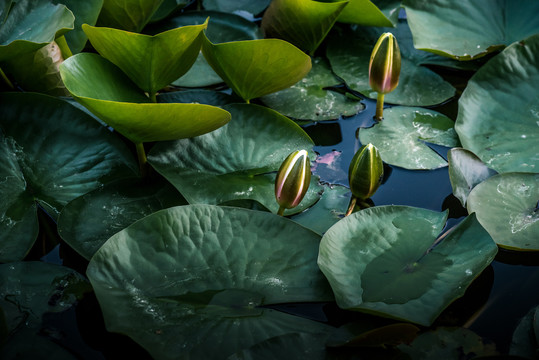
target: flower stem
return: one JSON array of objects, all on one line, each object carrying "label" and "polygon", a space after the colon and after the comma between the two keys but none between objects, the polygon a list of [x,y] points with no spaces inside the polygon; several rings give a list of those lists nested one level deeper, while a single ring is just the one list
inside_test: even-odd
[{"label": "flower stem", "polygon": [[285,207],[281,206],[280,206],[278,211],[277,214],[277,215],[284,216]]},{"label": "flower stem", "polygon": [[376,106],[376,110],[375,119],[379,121],[383,120],[383,116],[384,98],[384,94],[380,93],[378,93]]},{"label": "flower stem", "polygon": [[356,205],[357,199],[355,196],[352,196],[350,202],[348,209],[345,215],[346,216],[350,215],[353,211]]},{"label": "flower stem", "polygon": [[156,94],[157,93],[153,92],[149,94],[150,99],[153,103],[157,103]]},{"label": "flower stem", "polygon": [[61,52],[63,59],[65,60],[71,56],[73,55],[68,45],[64,36],[62,36],[57,38],[56,37],[55,41],[59,48]]},{"label": "flower stem", "polygon": [[147,159],[143,143],[142,142],[140,143],[136,143],[136,148],[139,165],[140,173],[142,178],[146,178],[148,174],[148,166]]},{"label": "flower stem", "polygon": [[1,68],[0,69],[0,76],[9,87],[13,90],[15,89],[12,83],[9,79],[5,74]]}]

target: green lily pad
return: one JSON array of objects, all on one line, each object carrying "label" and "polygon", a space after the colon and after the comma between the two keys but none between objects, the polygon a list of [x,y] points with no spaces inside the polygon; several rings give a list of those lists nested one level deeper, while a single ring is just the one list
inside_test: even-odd
[{"label": "green lily pad", "polygon": [[284,115],[296,119],[313,120],[318,121],[336,119],[340,116],[348,116],[355,115],[361,111],[366,107],[358,100],[352,99],[340,93],[324,89],[327,87],[338,85],[340,82],[332,73],[327,62],[322,58],[314,58],[312,61],[312,69],[304,78],[288,88],[260,98],[266,105]]},{"label": "green lily pad", "polygon": [[53,0],[53,3],[61,3],[67,6],[69,10],[75,15],[74,25],[74,29],[65,34],[66,41],[72,53],[80,53],[84,48],[88,39],[82,28],[82,24],[95,25],[104,2],[104,0],[87,0],[83,1],[77,0]]},{"label": "green lily pad", "polygon": [[412,170],[429,169],[434,169],[447,166],[447,162],[433,150],[427,146],[424,142],[450,147],[458,146],[458,139],[453,128],[454,122],[444,115],[435,111],[420,108],[406,107],[393,107],[384,110],[384,119],[370,128],[359,128],[359,138],[362,144],[372,143],[379,151],[384,162]]},{"label": "green lily pad", "polygon": [[216,107],[199,104],[159,104],[151,103],[144,93],[113,64],[96,54],[82,53],[68,58],[60,67],[61,76],[67,88],[76,99],[93,113],[115,129],[135,143],[176,139],[197,136],[213,130],[227,123],[230,119],[230,113]]},{"label": "green lily pad", "polygon": [[417,49],[425,50],[461,60],[469,60],[483,56],[539,32],[539,19],[535,15],[539,10],[539,2],[532,0],[519,1],[518,6],[509,1],[473,0],[464,0],[457,3],[451,0],[428,1],[416,0],[404,0],[403,3],[414,38],[414,44]]},{"label": "green lily pad", "polygon": [[410,106],[428,106],[441,103],[455,96],[455,89],[439,75],[422,65],[438,56],[414,49],[410,30],[405,21],[397,23],[397,28],[373,28],[357,27],[351,30],[340,28],[330,34],[326,53],[335,74],[343,79],[349,87],[372,99],[377,99],[377,93],[370,88],[369,81],[369,63],[372,50],[379,36],[385,32],[391,32],[396,37],[401,53],[401,69],[398,86],[395,90],[385,95],[385,102]]},{"label": "green lily pad", "polygon": [[[398,21],[398,14],[401,4],[401,0],[377,1],[373,2],[369,0],[350,0],[348,4],[342,11],[337,20],[338,22],[356,24],[365,26],[388,27],[394,27]],[[380,3],[383,8],[378,8],[376,3]]]},{"label": "green lily pad", "polygon": [[489,178],[475,187],[468,196],[467,205],[468,212],[475,212],[480,223],[485,228],[500,247],[517,250],[539,251],[539,213],[537,209],[539,198],[539,174],[525,173],[506,173],[496,175]]},{"label": "green lily pad", "polygon": [[221,107],[228,104],[236,102],[233,96],[225,93],[216,91],[199,89],[200,90],[190,90],[178,91],[163,93],[157,96],[158,103],[197,103]]},{"label": "green lily pad", "polygon": [[152,213],[169,207],[188,204],[185,200],[169,183],[161,181],[149,183],[138,178],[127,178],[107,184],[72,201],[64,207],[58,218],[58,232],[64,241],[84,257],[89,260],[108,238],[140,219]]},{"label": "green lily pad", "polygon": [[239,41],[217,44],[213,44],[206,38],[202,46],[204,56],[213,69],[227,84],[237,94],[246,101],[284,89],[294,84],[305,76],[311,69],[311,59],[296,47],[285,41],[277,39],[266,39]]},{"label": "green lily pad", "polygon": [[321,241],[318,264],[332,286],[338,304],[341,308],[366,312],[429,326],[451,302],[463,295],[469,285],[494,258],[498,247],[472,214],[450,232],[436,240],[444,225],[448,213],[439,213],[424,209],[404,206],[378,206],[356,212],[341,220],[326,232]]},{"label": "green lily pad", "polygon": [[183,8],[189,4],[192,0],[164,0],[159,7],[152,16],[150,22],[157,22],[162,20],[179,10]]},{"label": "green lily pad", "polygon": [[454,196],[461,202],[462,206],[466,206],[466,199],[473,188],[478,184],[497,173],[497,172],[489,168],[473,153],[463,148],[453,148],[448,151],[449,176],[453,191]]},{"label": "green lily pad", "polygon": [[214,10],[227,13],[239,12],[240,11],[245,11],[253,15],[257,15],[261,13],[269,4],[272,0],[203,0],[203,5],[205,9],[210,10]]},{"label": "green lily pad", "polygon": [[62,207],[75,198],[95,189],[114,178],[134,175],[137,167],[132,155],[121,140],[82,111],[61,100],[44,95],[28,93],[1,93],[0,98],[0,108],[2,115],[0,119],[0,146],[3,155],[0,160],[0,178],[5,179],[0,185],[0,262],[16,261],[22,259],[30,249],[37,236],[38,228],[36,203],[56,220]]},{"label": "green lily pad", "polygon": [[455,127],[463,146],[477,155],[488,167],[500,172],[536,172],[539,167],[539,103],[539,93],[535,85],[539,82],[539,35],[535,35],[521,42],[511,45],[482,67],[470,80],[459,101],[459,111]]},{"label": "green lily pad", "polygon": [[[276,213],[279,207],[275,199],[274,184],[276,173],[281,164],[290,153],[297,150],[306,149],[314,160],[313,142],[304,131],[292,121],[274,111],[258,105],[240,104],[233,104],[223,107],[232,114],[234,120],[225,126],[211,133],[195,138],[156,144],[149,153],[148,160],[154,168],[172,183],[191,204],[219,204],[230,201],[247,199],[256,200],[265,207]],[[309,190],[298,207],[286,210],[285,214],[290,215],[301,211],[318,201],[320,188],[317,182],[317,177],[312,176]]]},{"label": "green lily pad", "polygon": [[321,2],[309,0],[273,0],[265,12],[262,20],[261,27],[264,32],[266,37],[279,38],[287,41],[308,52],[312,55],[325,38],[333,26],[339,16],[348,3],[348,1],[330,2]]},{"label": "green lily pad", "polygon": [[103,311],[107,330],[127,334],[149,351],[154,359],[174,359],[181,358],[204,359],[225,358],[235,352],[271,337],[299,331],[311,333],[326,332],[327,325],[262,307],[266,305],[291,302],[327,301],[332,295],[327,282],[315,265],[320,236],[287,219],[273,214],[243,209],[205,205],[190,205],[163,210],[148,216],[113,236],[99,249],[90,262],[87,272]]},{"label": "green lily pad", "polygon": [[132,32],[139,33],[150,20],[154,14],[162,4],[163,0],[104,0],[104,3],[98,19],[97,25],[101,27],[107,27],[125,30]]},{"label": "green lily pad", "polygon": [[48,0],[36,0],[32,1],[28,0],[4,0],[2,5],[0,5],[0,19],[2,19],[2,25],[0,28],[0,61],[4,61],[8,59],[16,57],[28,52],[32,52],[37,50],[73,28],[74,20],[73,14],[63,5],[54,5]]},{"label": "green lily pad", "polygon": [[520,320],[513,334],[510,347],[509,354],[515,356],[519,356],[526,359],[534,359],[539,349],[539,343],[537,339],[539,336],[537,333],[537,325],[539,321],[538,315],[539,307],[534,307]]},{"label": "green lily pad", "polygon": [[414,325],[407,323],[387,323],[389,321],[376,317],[374,321],[365,321],[348,323],[335,330],[327,341],[325,346],[332,347],[376,347],[395,346],[404,343],[409,343],[415,339],[420,329]]},{"label": "green lily pad", "polygon": [[120,68],[137,86],[149,94],[153,94],[186,73],[193,64],[200,51],[202,39],[202,32],[207,26],[206,22],[201,25],[186,26],[163,32],[153,36],[138,34],[111,28],[101,28],[83,25],[83,29],[95,49],[104,57]]}]

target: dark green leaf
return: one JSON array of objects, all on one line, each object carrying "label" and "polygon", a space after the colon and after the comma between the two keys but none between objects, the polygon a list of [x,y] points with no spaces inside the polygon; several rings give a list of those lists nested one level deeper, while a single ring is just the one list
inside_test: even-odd
[{"label": "dark green leaf", "polygon": [[115,28],[137,33],[140,32],[149,21],[160,6],[164,0],[104,0],[103,8],[99,16],[97,24],[98,26]]},{"label": "dark green leaf", "polygon": [[203,0],[203,4],[205,9],[210,10],[214,10],[222,12],[229,13],[245,11],[253,15],[257,15],[261,13],[269,4],[271,0]]}]

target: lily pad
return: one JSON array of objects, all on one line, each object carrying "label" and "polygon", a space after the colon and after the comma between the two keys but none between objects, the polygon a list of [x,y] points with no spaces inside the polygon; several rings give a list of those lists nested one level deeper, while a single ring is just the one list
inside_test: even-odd
[{"label": "lily pad", "polygon": [[202,46],[204,56],[215,72],[231,87],[233,91],[246,101],[284,89],[294,84],[305,76],[311,69],[311,59],[296,47],[285,41],[277,39],[266,39],[239,41],[217,44],[213,44],[206,38]]},{"label": "lily pad", "polygon": [[148,216],[113,236],[99,249],[90,262],[87,272],[101,306],[108,330],[127,334],[149,351],[154,359],[205,359],[224,358],[242,349],[274,336],[300,331],[311,333],[326,332],[327,325],[262,307],[273,303],[327,301],[332,295],[326,280],[317,268],[316,260],[320,236],[285,218],[265,212],[207,205],[190,205],[163,210]]},{"label": "lily pad", "polygon": [[184,26],[152,36],[133,33],[116,29],[94,27],[87,25],[83,25],[83,29],[95,49],[104,57],[120,68],[137,86],[149,94],[153,94],[186,73],[193,64],[200,51],[203,36],[202,32],[207,26],[207,21],[201,25]]},{"label": "lily pad", "polygon": [[37,50],[73,28],[74,20],[73,14],[63,5],[54,5],[48,0],[36,0],[32,1],[26,0],[5,0],[3,6],[0,6],[0,19],[2,19],[2,25],[0,28],[0,61],[4,61],[8,59],[16,57],[28,52],[32,52]]},{"label": "lily pad", "polygon": [[539,335],[537,332],[537,325],[539,322],[539,307],[534,307],[520,320],[513,334],[509,352],[510,355],[517,356],[527,359],[532,359],[536,357],[537,351],[539,348],[539,343],[537,339]]},{"label": "lily pad", "polygon": [[101,27],[107,27],[125,30],[132,32],[139,33],[150,20],[154,14],[162,4],[163,0],[104,0],[103,7],[98,19],[97,25]]},{"label": "lily pad", "polygon": [[197,103],[221,107],[225,105],[237,102],[234,96],[221,92],[200,89],[198,90],[189,90],[161,93],[157,98],[158,103]]},{"label": "lily pad", "polygon": [[64,241],[84,257],[89,260],[108,238],[140,219],[152,213],[169,207],[188,204],[185,200],[169,183],[162,181],[149,183],[138,178],[127,178],[107,184],[72,201],[64,207],[58,218],[58,232]]},{"label": "lily pad", "polygon": [[74,98],[109,125],[135,143],[176,139],[197,136],[213,130],[227,123],[230,119],[230,113],[216,107],[199,104],[158,104],[152,103],[138,87],[114,65],[97,54],[81,53],[69,58],[61,65],[60,70],[64,83]]},{"label": "lily pad", "polygon": [[[281,164],[290,153],[297,150],[304,149],[310,153],[313,161],[312,141],[304,131],[292,121],[274,111],[258,105],[240,104],[232,104],[223,108],[231,112],[234,120],[225,126],[211,133],[194,138],[156,144],[149,153],[148,160],[154,168],[172,183],[191,204],[219,204],[230,201],[248,199],[255,200],[273,212],[277,212],[279,207],[275,199],[274,184],[276,173]],[[317,183],[317,177],[312,176],[309,190],[298,207],[285,211],[289,215],[302,211],[318,200],[320,187]]]},{"label": "lily pad", "polygon": [[203,0],[203,5],[205,9],[210,10],[221,11],[219,12],[229,13],[245,11],[253,15],[258,15],[270,4],[271,0]]},{"label": "lily pad", "polygon": [[463,295],[469,285],[494,258],[498,248],[472,213],[448,234],[436,239],[442,229],[447,218],[447,212],[439,213],[424,209],[404,206],[378,206],[356,212],[341,220],[326,232],[321,241],[318,264],[332,286],[338,304],[341,308],[371,313],[428,326],[452,301]]},{"label": "lily pad", "polygon": [[288,88],[260,98],[266,105],[284,115],[296,119],[313,120],[318,121],[336,119],[340,116],[348,116],[355,115],[361,111],[366,107],[357,99],[353,99],[335,91],[325,89],[332,86],[339,85],[340,82],[332,73],[327,62],[322,58],[314,58],[312,61],[312,69],[304,78]]},{"label": "lily pad", "polygon": [[385,101],[389,103],[412,106],[428,106],[441,103],[455,96],[455,89],[439,75],[422,65],[438,56],[414,49],[410,30],[405,21],[400,21],[395,28],[374,28],[356,27],[351,30],[342,28],[335,29],[329,36],[327,50],[327,55],[334,73],[343,79],[349,87],[372,99],[377,99],[377,93],[370,88],[369,81],[369,63],[372,50],[379,36],[385,32],[391,32],[397,39],[401,53],[401,69],[398,87],[393,91],[385,95]]},{"label": "lily pad", "polygon": [[376,347],[395,346],[404,343],[410,343],[415,339],[420,329],[416,326],[408,323],[395,323],[379,318],[374,321],[366,321],[347,323],[334,331],[326,343],[327,347]]},{"label": "lily pad", "polygon": [[475,212],[480,223],[485,228],[500,247],[517,250],[539,251],[539,212],[538,208],[539,196],[539,174],[525,173],[506,173],[496,175],[489,178],[475,187],[468,196],[467,205],[468,212]]},{"label": "lily pad", "polygon": [[0,185],[0,262],[21,260],[30,249],[36,238],[38,230],[37,215],[37,203],[55,220],[64,205],[75,198],[95,189],[114,178],[134,175],[137,167],[133,157],[123,142],[85,113],[63,101],[49,96],[29,93],[1,93],[0,98],[2,116],[0,120],[0,147],[4,155],[0,160],[0,178],[5,179]]},{"label": "lily pad", "polygon": [[536,172],[539,167],[539,110],[539,93],[535,85],[539,82],[539,34],[508,47],[477,71],[470,80],[459,101],[459,111],[455,127],[463,146],[478,156],[488,167],[500,172]]},{"label": "lily pad", "polygon": [[435,111],[420,108],[406,107],[393,107],[384,110],[384,119],[370,128],[359,128],[359,138],[362,144],[372,143],[378,150],[384,162],[411,170],[434,169],[447,166],[447,162],[425,143],[430,143],[450,147],[458,146],[458,139],[453,128],[454,122],[444,115]]},{"label": "lily pad", "polygon": [[497,173],[497,172],[487,167],[476,155],[469,151],[462,148],[454,148],[449,150],[448,154],[449,174],[454,196],[461,202],[462,206],[466,206],[466,200],[469,194],[474,187],[483,181]]},{"label": "lily pad", "polygon": [[164,0],[159,7],[154,13],[151,18],[150,22],[155,22],[160,21],[164,19],[172,14],[188,5],[193,0]]},{"label": "lily pad", "polygon": [[[369,0],[350,0],[348,4],[342,11],[337,20],[338,22],[356,24],[365,26],[388,27],[394,27],[398,21],[398,14],[401,4],[401,0],[377,1],[373,2]],[[378,8],[376,3],[378,3],[384,8]]]},{"label": "lily pad", "polygon": [[451,0],[426,1],[420,0],[404,0],[402,3],[406,10],[407,18],[414,36],[414,44],[417,49],[425,50],[461,60],[469,60],[483,56],[539,32],[539,19],[535,15],[539,10],[539,3],[534,0],[520,0],[517,7],[512,1],[470,0],[464,0],[457,3]]},{"label": "lily pad", "polygon": [[293,44],[312,55],[325,38],[337,20],[339,16],[348,3],[348,1],[330,2],[321,2],[309,0],[273,0],[270,5],[266,10],[262,19],[261,27],[266,37],[279,38],[287,41]]}]

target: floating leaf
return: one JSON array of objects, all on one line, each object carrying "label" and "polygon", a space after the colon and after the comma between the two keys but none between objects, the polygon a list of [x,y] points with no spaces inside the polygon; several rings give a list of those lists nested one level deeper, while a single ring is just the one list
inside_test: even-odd
[{"label": "floating leaf", "polygon": [[150,94],[154,94],[159,90],[186,73],[193,64],[200,51],[202,39],[202,31],[207,27],[207,21],[201,25],[186,26],[163,32],[153,36],[138,34],[111,28],[101,28],[83,25],[83,29],[95,49],[104,57],[120,68],[138,87]]},{"label": "floating leaf", "polygon": [[366,312],[429,326],[441,312],[454,300],[463,295],[469,285],[493,259],[497,251],[497,247],[488,234],[479,224],[473,213],[445,236],[436,240],[448,215],[424,209],[401,206],[378,206],[356,212],[341,220],[326,232],[321,241],[318,264],[332,286],[338,304],[341,308]]},{"label": "floating leaf", "polygon": [[241,13],[243,10],[253,15],[257,15],[261,13],[269,4],[272,0],[203,0],[203,4],[205,9],[210,10],[215,10],[220,12],[229,13],[234,13],[232,12]]},{"label": "floating leaf", "polygon": [[97,25],[103,27],[108,27],[115,28],[137,33],[141,31],[161,5],[164,0],[104,0],[103,7],[98,19]]},{"label": "floating leaf", "polygon": [[422,65],[436,56],[414,48],[409,27],[403,22],[399,22],[396,29],[392,28],[371,28],[357,27],[352,30],[340,28],[331,33],[328,40],[327,55],[333,71],[346,82],[349,87],[372,99],[377,99],[377,93],[370,88],[369,81],[369,63],[372,50],[380,35],[385,32],[393,33],[397,40],[401,53],[401,69],[398,87],[392,92],[385,95],[385,101],[389,103],[413,106],[427,106],[442,103],[455,95],[455,89],[439,75]]},{"label": "floating leaf", "polygon": [[225,358],[235,352],[271,337],[299,331],[313,333],[326,332],[326,325],[263,307],[272,304],[296,302],[326,301],[333,297],[327,283],[315,264],[320,236],[287,219],[265,212],[206,205],[191,205],[163,210],[146,217],[110,238],[98,251],[90,262],[87,272],[101,306],[108,330],[127,334],[149,351],[154,359],[190,358],[197,359]]},{"label": "floating leaf", "polygon": [[457,3],[451,0],[428,1],[418,0],[404,0],[403,5],[406,11],[408,21],[414,37],[414,44],[417,49],[425,50],[462,60],[469,60],[483,56],[539,32],[539,19],[535,15],[539,10],[539,2],[532,0],[524,0],[519,2],[517,7],[513,2],[503,1],[479,0],[464,0]]},{"label": "floating leaf", "polygon": [[287,41],[308,52],[312,55],[319,46],[331,29],[342,11],[348,3],[348,1],[341,1],[333,3],[321,2],[309,0],[273,0],[264,14],[261,25],[266,37],[279,38]]},{"label": "floating leaf", "polygon": [[150,22],[155,22],[160,21],[183,8],[189,4],[192,0],[164,0],[159,7],[152,16]]},{"label": "floating leaf", "polygon": [[459,101],[459,111],[455,127],[463,146],[478,156],[488,167],[500,172],[536,172],[539,167],[539,133],[538,129],[539,115],[539,94],[535,85],[539,82],[539,34],[518,43],[511,45],[481,68],[470,80]]},{"label": "floating leaf", "polygon": [[376,3],[380,3],[380,8],[370,0],[350,0],[348,4],[342,11],[337,20],[339,22],[355,24],[359,24],[365,26],[390,27],[395,26],[398,21],[398,14],[401,4],[401,0],[385,1],[375,1]]},{"label": "floating leaf", "polygon": [[0,119],[0,147],[5,155],[0,158],[0,177],[8,180],[0,183],[0,262],[20,260],[24,257],[36,239],[38,229],[36,204],[45,209],[55,220],[63,206],[75,198],[101,186],[112,178],[133,175],[136,167],[133,157],[129,151],[119,139],[85,113],[61,100],[43,95],[28,93],[1,93],[0,100],[2,117]]},{"label": "floating leaf", "polygon": [[539,212],[538,208],[539,194],[539,174],[525,173],[506,173],[493,176],[476,186],[468,196],[467,205],[468,212],[475,212],[480,223],[485,228],[500,247],[516,250],[524,250],[539,251]]},{"label": "floating leaf", "polygon": [[449,150],[448,154],[449,174],[454,196],[458,198],[462,205],[462,206],[466,206],[466,200],[471,190],[478,184],[490,177],[496,174],[496,171],[488,168],[476,155],[469,151],[462,148],[454,148]]},{"label": "floating leaf", "polygon": [[321,58],[314,58],[311,71],[301,80],[289,88],[264,96],[261,99],[266,105],[284,115],[297,119],[316,120],[314,121],[337,119],[340,115],[349,116],[354,115],[363,110],[365,106],[358,100],[352,99],[338,92],[324,89],[328,87],[339,85],[339,81],[332,73],[326,61]]},{"label": "floating leaf", "polygon": [[427,146],[425,142],[451,147],[458,145],[458,139],[453,128],[454,122],[444,115],[435,111],[420,108],[406,107],[392,107],[384,110],[384,119],[370,128],[361,128],[359,132],[359,138],[362,144],[372,143],[379,151],[384,162],[409,169],[434,169],[447,166],[447,162],[433,150]]},{"label": "floating leaf", "polygon": [[73,14],[63,5],[54,5],[48,0],[21,0],[17,1],[11,0],[3,0],[4,5],[0,7],[0,19],[2,19],[2,25],[0,28],[0,61],[4,61],[21,55],[28,52],[38,51],[37,50],[73,28],[74,18]]},{"label": "floating leaf", "polygon": [[[173,184],[190,203],[218,204],[234,200],[248,199],[255,200],[273,212],[277,212],[278,208],[274,193],[275,174],[283,161],[291,152],[300,149],[307,149],[313,158],[312,141],[304,131],[292,121],[272,110],[257,105],[241,104],[232,104],[223,108],[231,112],[234,120],[225,126],[213,132],[199,137],[171,142],[156,144],[147,157],[152,166]],[[301,212],[319,199],[317,177],[312,176],[309,190],[304,199],[298,207],[285,211],[286,215]]]},{"label": "floating leaf", "polygon": [[537,339],[539,336],[537,333],[537,325],[539,321],[538,315],[539,307],[534,307],[520,320],[513,334],[509,351],[509,354],[515,356],[519,356],[526,359],[534,359],[539,349],[539,343]]},{"label": "floating leaf", "polygon": [[60,69],[63,81],[68,89],[77,100],[109,125],[135,143],[176,139],[196,136],[213,130],[227,123],[230,119],[230,114],[222,109],[212,106],[197,104],[153,104],[117,67],[105,59],[95,54],[82,53],[71,57],[64,62]]},{"label": "floating leaf", "polygon": [[64,241],[84,257],[89,260],[108,238],[140,219],[152,213],[162,209],[178,205],[187,205],[185,199],[168,183],[161,181],[153,183],[149,183],[138,178],[127,178],[107,184],[68,203],[63,209],[58,218],[58,231]]},{"label": "floating leaf", "polygon": [[221,92],[199,89],[201,90],[189,90],[169,92],[163,93],[157,96],[158,103],[197,103],[221,107],[225,105],[236,102],[234,96]]},{"label": "floating leaf", "polygon": [[311,58],[289,43],[278,39],[265,39],[231,42],[213,45],[206,37],[202,47],[205,58],[215,71],[235,92],[246,101],[284,89],[294,84],[305,76],[311,70]]},{"label": "floating leaf", "polygon": [[395,346],[404,343],[410,343],[417,335],[419,328],[414,325],[406,323],[388,323],[388,321],[376,318],[377,321],[368,322],[364,321],[345,324],[333,332],[327,341],[325,346],[332,347],[385,347],[386,345]]}]

